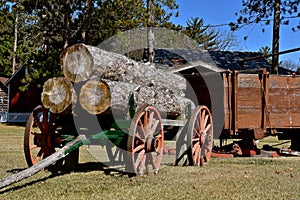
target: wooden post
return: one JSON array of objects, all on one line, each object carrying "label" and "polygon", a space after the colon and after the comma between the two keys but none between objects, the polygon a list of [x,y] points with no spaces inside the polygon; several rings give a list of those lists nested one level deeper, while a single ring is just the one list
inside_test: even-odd
[{"label": "wooden post", "polygon": [[268,109],[269,91],[269,84],[268,71],[267,73],[266,69],[263,69],[261,76],[262,76],[262,118],[261,127],[264,131],[267,127],[268,119]]},{"label": "wooden post", "polygon": [[238,89],[238,71],[234,71],[232,75],[232,105],[231,103],[232,111],[231,109],[232,115],[232,126],[231,128],[234,133],[238,131],[238,101],[237,97]]}]

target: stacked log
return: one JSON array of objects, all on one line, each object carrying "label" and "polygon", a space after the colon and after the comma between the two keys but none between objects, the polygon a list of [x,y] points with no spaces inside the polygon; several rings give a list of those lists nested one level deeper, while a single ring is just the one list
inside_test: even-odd
[{"label": "stacked log", "polygon": [[[129,95],[133,92],[136,106],[140,106],[147,104],[154,106],[161,112],[176,114],[180,114],[190,101],[184,97],[184,91],[186,88],[186,82],[184,78],[178,75],[155,68],[153,65],[137,62],[125,56],[103,50],[99,48],[82,44],[76,44],[66,49],[61,53],[60,60],[62,68],[65,78],[70,82],[76,83],[83,82],[83,86],[80,90],[79,98],[81,106],[91,114],[100,114],[109,109],[115,110],[123,112],[128,110]],[[69,86],[64,87],[68,92],[62,92],[63,97],[59,97],[53,98],[54,93],[48,94],[51,89],[47,88],[52,84],[45,84],[43,95],[47,106],[51,108],[53,107],[52,111],[57,112],[61,112],[66,105],[62,106],[60,105],[65,98],[67,104],[74,102],[75,95],[68,82],[63,82]],[[51,103],[47,103],[51,96],[52,98]]]},{"label": "stacked log", "polygon": [[49,108],[51,113],[60,113],[64,111],[71,105],[75,105],[77,100],[77,96],[74,89],[72,84],[70,81],[63,77],[55,77],[50,79],[49,79],[44,83],[43,90],[41,97],[42,102],[45,108]]}]

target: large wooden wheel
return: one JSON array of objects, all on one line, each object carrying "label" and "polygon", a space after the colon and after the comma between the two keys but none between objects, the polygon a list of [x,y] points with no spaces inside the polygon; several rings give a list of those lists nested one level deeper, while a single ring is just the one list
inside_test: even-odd
[{"label": "large wooden wheel", "polygon": [[[54,153],[56,148],[60,148],[68,141],[63,141],[62,134],[67,133],[66,131],[72,132],[72,129],[67,127],[67,123],[63,124],[58,122],[59,118],[57,114],[52,113],[47,109],[41,106],[37,106],[33,111],[30,116],[27,122],[25,130],[24,139],[24,151],[27,164],[30,166],[34,165],[42,159],[47,157]],[[78,162],[78,151],[74,151],[65,159],[71,162]],[[71,164],[69,163],[65,163],[66,167],[73,168],[75,163]]]},{"label": "large wooden wheel", "polygon": [[138,109],[133,118],[130,126],[127,145],[128,155],[129,160],[126,164],[126,170],[136,175],[150,174],[152,173],[157,174],[160,167],[161,162],[163,153],[164,139],[164,134],[162,122],[160,115],[156,108],[151,106],[145,105]]},{"label": "large wooden wheel", "polygon": [[211,154],[213,143],[213,122],[211,114],[209,110],[206,106],[197,106],[195,110],[193,112],[190,118],[187,131],[188,131],[187,136],[187,142],[190,146],[188,149],[188,157],[189,165],[194,165],[203,166],[204,164],[208,164]]}]

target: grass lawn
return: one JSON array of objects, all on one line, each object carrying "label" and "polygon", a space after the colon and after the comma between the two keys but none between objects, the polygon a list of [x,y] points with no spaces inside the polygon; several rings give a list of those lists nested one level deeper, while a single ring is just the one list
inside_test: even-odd
[{"label": "grass lawn", "polygon": [[[51,172],[44,170],[33,176],[10,186],[0,190],[0,199],[72,199],[166,199],[252,199],[300,199],[300,158],[296,157],[262,158],[263,157],[249,158],[212,158],[208,166],[203,168],[193,167],[171,166],[174,157],[163,158],[163,165],[159,171],[158,175],[154,175],[130,178],[126,175],[121,173],[109,173],[101,167],[103,165],[91,155],[87,146],[80,147],[80,158],[79,171],[66,174],[52,175]],[[0,180],[27,167],[23,151],[23,137],[24,127],[10,126],[0,124]],[[98,151],[102,151],[100,146]]]}]

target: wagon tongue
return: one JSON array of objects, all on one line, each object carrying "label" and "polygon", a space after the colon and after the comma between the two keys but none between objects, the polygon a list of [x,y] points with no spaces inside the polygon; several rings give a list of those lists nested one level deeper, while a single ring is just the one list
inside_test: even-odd
[{"label": "wagon tongue", "polygon": [[79,148],[80,145],[84,143],[82,142],[87,139],[85,135],[81,135],[72,141],[68,143],[62,148],[56,152],[32,166],[28,168],[10,176],[0,181],[0,189],[5,187],[22,180],[35,174],[41,170],[49,166],[59,160],[67,156],[70,152],[76,148]]}]

